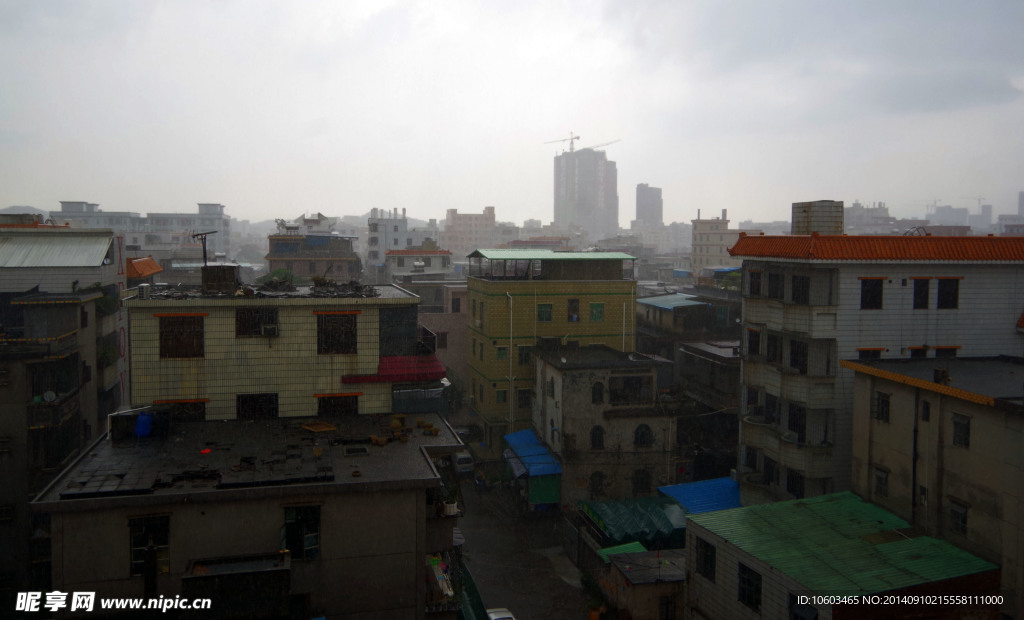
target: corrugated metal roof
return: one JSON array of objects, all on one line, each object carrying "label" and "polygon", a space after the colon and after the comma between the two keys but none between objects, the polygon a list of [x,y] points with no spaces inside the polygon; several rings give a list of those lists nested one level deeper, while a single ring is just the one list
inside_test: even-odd
[{"label": "corrugated metal roof", "polygon": [[631,542],[598,550],[597,551],[597,555],[602,558],[605,564],[609,564],[611,555],[626,553],[631,553],[646,552],[647,548],[640,542]]},{"label": "corrugated metal roof", "polygon": [[849,236],[813,235],[773,236],[741,236],[733,247],[729,249],[730,255],[757,258],[782,258],[839,261],[937,261],[946,262],[969,261],[1024,261],[1024,237],[1000,237],[908,236]]},{"label": "corrugated metal roof", "polygon": [[478,249],[466,256],[470,258],[484,258],[490,260],[549,260],[553,259],[562,260],[636,260],[633,256],[620,252],[559,252],[542,249]]},{"label": "corrugated metal roof", "polygon": [[548,449],[541,443],[532,429],[526,429],[521,431],[503,436],[505,440],[531,476],[562,474],[562,468],[560,463]]},{"label": "corrugated metal roof", "polygon": [[695,301],[695,296],[677,293],[677,294],[662,295],[654,297],[638,298],[635,302],[645,305],[654,306],[663,309],[672,309],[676,307],[693,306],[699,305],[704,306],[709,305],[705,302]]},{"label": "corrugated metal roof", "polygon": [[0,236],[0,268],[50,267],[94,267],[101,266],[113,237],[106,235],[85,235],[55,234],[24,234]]},{"label": "corrugated metal roof", "polygon": [[745,507],[689,516],[690,521],[711,531],[747,553],[792,578],[818,595],[841,595],[870,594],[994,570],[999,567],[943,541],[902,531],[910,525],[899,517],[847,491],[813,498]]},{"label": "corrugated metal roof", "polygon": [[689,483],[658,487],[658,491],[674,499],[690,514],[696,514],[741,507],[739,486],[737,482],[729,477],[720,478]]}]

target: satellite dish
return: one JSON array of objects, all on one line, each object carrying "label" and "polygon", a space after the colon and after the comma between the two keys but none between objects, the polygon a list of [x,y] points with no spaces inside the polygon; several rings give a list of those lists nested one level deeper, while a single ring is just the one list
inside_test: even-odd
[{"label": "satellite dish", "polygon": [[52,402],[56,400],[56,396],[55,392],[51,391],[46,391],[43,395],[43,397],[44,401],[48,402]]}]

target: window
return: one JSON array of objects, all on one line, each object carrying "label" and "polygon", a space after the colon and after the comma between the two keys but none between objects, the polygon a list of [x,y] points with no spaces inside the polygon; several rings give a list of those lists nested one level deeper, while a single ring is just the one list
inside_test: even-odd
[{"label": "window", "polygon": [[809,305],[810,296],[810,276],[793,275],[791,281],[792,290],[791,292],[793,304]]},{"label": "window", "polygon": [[412,246],[412,239],[407,237],[406,242],[407,247]]},{"label": "window", "polygon": [[784,292],[783,289],[783,281],[782,274],[776,273],[768,273],[768,297],[774,299],[782,300]]},{"label": "window", "polygon": [[254,420],[273,419],[278,417],[278,395],[275,393],[262,393],[258,394],[240,394],[236,395],[236,417],[240,420]]},{"label": "window", "polygon": [[759,611],[761,603],[761,585],[762,579],[760,574],[748,567],[743,563],[739,563],[738,578],[738,600],[745,605],[755,611]]},{"label": "window", "polygon": [[552,304],[537,304],[537,322],[552,322]]},{"label": "window", "polygon": [[476,308],[476,300],[474,299],[472,300],[471,301],[471,315],[474,319],[476,316],[477,311]]},{"label": "window", "polygon": [[772,485],[778,484],[778,468],[777,463],[774,459],[764,456],[763,461],[763,484]]},{"label": "window", "polygon": [[696,572],[713,583],[715,582],[716,562],[716,549],[714,545],[699,537],[695,537],[695,550]]},{"label": "window", "polygon": [[147,564],[154,563],[158,574],[169,574],[169,516],[152,516],[139,518],[129,519],[130,541],[130,572],[133,576],[146,574]]},{"label": "window", "polygon": [[761,272],[757,271],[751,271],[749,274],[749,287],[748,291],[750,296],[761,296],[762,281]]},{"label": "window", "polygon": [[970,447],[970,418],[956,413],[953,417],[953,445],[966,448]]},{"label": "window", "polygon": [[394,238],[393,241],[393,245],[396,246],[397,246],[399,242],[398,238]]},{"label": "window", "polygon": [[448,332],[438,332],[436,335],[436,349],[446,349],[448,346]]},{"label": "window", "polygon": [[504,360],[508,359],[508,347],[497,347],[497,360]]},{"label": "window", "polygon": [[315,261],[309,261],[308,264],[308,273],[311,275],[315,275],[317,271]]},{"label": "window", "polygon": [[652,430],[647,424],[641,424],[635,429],[634,436],[634,445],[637,447],[651,447],[654,443],[654,435]]},{"label": "window", "polygon": [[804,496],[805,478],[803,474],[796,470],[788,469],[787,472],[787,492],[794,496],[797,499],[802,499]]},{"label": "window", "polygon": [[579,299],[567,299],[567,322],[579,322]]},{"label": "window", "polygon": [[792,403],[788,404],[788,429],[794,433],[796,441],[801,444],[806,443],[806,410],[803,406]]},{"label": "window", "polygon": [[404,257],[398,257],[397,260],[397,266],[400,267],[404,267],[405,265],[405,261]]},{"label": "window", "polygon": [[765,354],[767,361],[777,363],[781,361],[782,357],[781,337],[774,334],[768,334],[766,337],[766,350]]},{"label": "window", "polygon": [[604,385],[600,382],[596,382],[592,387],[592,404],[603,404],[604,400]]},{"label": "window", "polygon": [[953,346],[941,347],[936,346],[935,349],[935,358],[953,358],[957,356],[957,351],[958,347]]},{"label": "window", "polygon": [[314,560],[319,558],[320,536],[320,506],[315,506],[285,507],[285,521],[282,533],[282,549],[289,550],[292,559]]},{"label": "window", "polygon": [[801,341],[794,340],[790,342],[790,355],[789,366],[799,371],[800,374],[807,374],[808,368],[808,343]]},{"label": "window", "polygon": [[756,356],[760,354],[760,332],[755,330],[747,330],[747,355]]},{"label": "window", "polygon": [[874,468],[874,495],[880,497],[888,497],[888,483],[889,471],[879,468]]},{"label": "window", "polygon": [[532,347],[523,345],[518,346],[518,361],[519,365],[525,365],[530,363],[531,359],[531,355]]},{"label": "window", "polygon": [[921,421],[925,422],[930,421],[930,401],[921,401]]},{"label": "window", "polygon": [[483,301],[480,301],[478,305],[479,317],[479,327],[482,328],[484,327],[485,309],[485,305]]},{"label": "window", "polygon": [[357,340],[356,335],[357,315],[351,314],[319,314],[317,318],[317,354],[357,354]]},{"label": "window", "polygon": [[883,306],[883,286],[884,280],[880,278],[861,279],[861,290],[860,309],[881,309]]},{"label": "window", "polygon": [[881,359],[882,349],[858,349],[858,360],[876,360]]},{"label": "window", "polygon": [[916,279],[912,281],[914,285],[913,292],[913,309],[928,309],[929,303],[930,279]]},{"label": "window", "polygon": [[604,450],[604,440],[605,432],[602,426],[593,426],[590,432],[590,442],[592,450]]},{"label": "window", "polygon": [[376,223],[372,223],[370,224],[369,225],[369,232],[375,233],[378,232],[378,224]]},{"label": "window", "polygon": [[651,473],[645,469],[639,469],[634,471],[632,478],[633,496],[638,497],[644,495],[649,494],[651,490]]},{"label": "window", "polygon": [[317,398],[317,416],[323,416],[353,415],[358,414],[358,396],[354,395],[348,396],[330,396]]},{"label": "window", "polygon": [[80,327],[85,329],[88,325],[88,313],[85,307],[82,307],[80,311]]},{"label": "window", "polygon": [[593,498],[596,497],[602,496],[605,483],[605,475],[600,471],[596,471],[591,474],[590,479],[589,490]]},{"label": "window", "polygon": [[507,390],[496,390],[495,395],[496,393],[496,403],[502,404],[507,402],[507,394],[508,394]]},{"label": "window", "polygon": [[461,313],[461,298],[452,298],[451,303],[451,313]]},{"label": "window", "polygon": [[264,335],[264,326],[271,326],[272,329],[277,327],[278,323],[278,310],[275,308],[237,308],[235,314],[235,337],[256,336]]},{"label": "window", "polygon": [[963,535],[967,535],[967,520],[969,507],[966,504],[950,499],[950,528],[952,532]]},{"label": "window", "polygon": [[531,389],[519,389],[517,392],[518,408],[523,409],[528,409],[532,406]]},{"label": "window", "polygon": [[946,278],[938,280],[937,304],[937,309],[954,309],[958,308],[959,285],[959,279],[949,279]]},{"label": "window", "polygon": [[927,349],[923,347],[911,347],[910,350],[910,355],[911,359],[922,359],[927,357]]},{"label": "window", "polygon": [[767,393],[765,395],[764,417],[767,424],[774,424],[778,417],[780,409],[779,400],[777,396]]},{"label": "window", "polygon": [[423,262],[425,267],[430,267],[431,265],[431,258],[429,257],[423,257]]},{"label": "window", "polygon": [[872,403],[872,417],[877,420],[885,423],[889,423],[890,407],[890,395],[886,393],[876,391]]},{"label": "window", "polygon": [[160,358],[164,359],[204,357],[204,316],[160,316],[159,321],[159,338]]},{"label": "window", "polygon": [[604,303],[590,303],[590,322],[603,322],[604,316]]}]

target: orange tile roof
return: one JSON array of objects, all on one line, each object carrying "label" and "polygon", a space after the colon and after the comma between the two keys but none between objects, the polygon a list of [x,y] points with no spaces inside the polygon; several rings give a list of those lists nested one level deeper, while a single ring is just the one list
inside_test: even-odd
[{"label": "orange tile roof", "polygon": [[387,250],[385,255],[425,255],[423,256],[432,255],[451,255],[450,250],[406,250]]},{"label": "orange tile roof", "polygon": [[133,258],[127,258],[126,275],[129,278],[144,278],[163,271],[162,267],[150,256],[149,257]]},{"label": "orange tile roof", "polygon": [[1024,261],[1024,237],[952,236],[839,236],[830,235],[751,236],[742,235],[729,251],[732,256],[759,258],[783,258],[832,261],[941,261],[945,262],[966,261]]}]

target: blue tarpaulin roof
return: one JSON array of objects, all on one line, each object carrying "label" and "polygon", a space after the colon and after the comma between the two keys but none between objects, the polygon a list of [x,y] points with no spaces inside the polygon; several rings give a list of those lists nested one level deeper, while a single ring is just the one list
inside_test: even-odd
[{"label": "blue tarpaulin roof", "polygon": [[658,487],[659,492],[674,499],[690,514],[696,514],[741,507],[740,494],[738,483],[729,477]]},{"label": "blue tarpaulin roof", "polygon": [[504,439],[531,476],[562,474],[562,469],[559,462],[546,447],[542,445],[532,429],[527,429],[504,436]]}]

